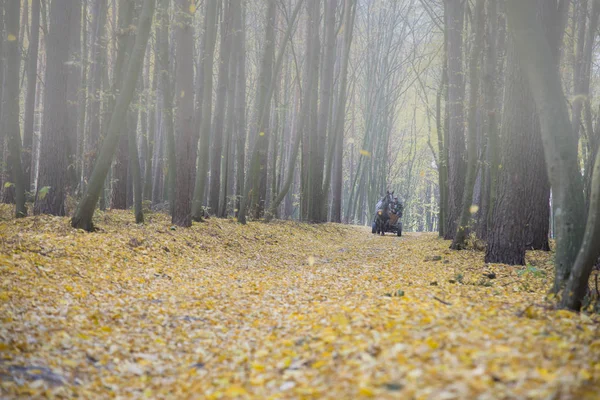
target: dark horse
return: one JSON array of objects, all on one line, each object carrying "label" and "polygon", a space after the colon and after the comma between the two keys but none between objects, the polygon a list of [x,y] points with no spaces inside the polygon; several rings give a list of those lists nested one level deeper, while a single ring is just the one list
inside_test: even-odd
[{"label": "dark horse", "polygon": [[389,211],[389,206],[393,199],[394,192],[390,192],[388,191],[384,197],[377,203],[376,208],[376,213],[374,222],[372,228],[373,233],[384,235],[388,227],[390,218]]}]

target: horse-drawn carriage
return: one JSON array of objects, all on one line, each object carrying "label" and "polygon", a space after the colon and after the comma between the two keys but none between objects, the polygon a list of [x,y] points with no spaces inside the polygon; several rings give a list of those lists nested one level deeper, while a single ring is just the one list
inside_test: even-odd
[{"label": "horse-drawn carriage", "polygon": [[376,212],[372,224],[372,233],[384,235],[387,232],[397,233],[397,236],[402,236],[402,221],[401,221],[403,209],[402,204],[393,197],[394,192],[390,192],[388,191],[385,196],[376,204]]}]

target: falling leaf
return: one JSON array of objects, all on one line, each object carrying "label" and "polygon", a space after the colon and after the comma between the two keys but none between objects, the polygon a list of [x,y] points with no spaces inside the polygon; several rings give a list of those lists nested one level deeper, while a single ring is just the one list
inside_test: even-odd
[{"label": "falling leaf", "polygon": [[476,214],[479,210],[479,206],[475,204],[474,204],[470,206],[470,210],[469,208],[471,214]]},{"label": "falling leaf", "polygon": [[17,40],[17,37],[13,34],[8,34],[7,39],[7,41],[12,42]]},{"label": "falling leaf", "polygon": [[360,154],[366,157],[370,157],[371,155],[371,153],[369,151],[362,149],[360,150]]}]

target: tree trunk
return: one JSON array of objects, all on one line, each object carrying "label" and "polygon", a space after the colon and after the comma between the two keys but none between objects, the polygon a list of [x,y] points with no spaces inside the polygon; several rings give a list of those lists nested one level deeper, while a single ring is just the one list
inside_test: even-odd
[{"label": "tree trunk", "polygon": [[[153,185],[153,179],[152,170],[153,172],[154,148],[156,145],[155,139],[156,123],[156,117],[157,101],[156,96],[158,77],[158,68],[154,67],[153,70],[151,87],[146,89],[147,91],[147,107],[151,108],[148,114],[148,128],[146,133],[147,151],[146,149],[147,157],[144,175],[144,200],[151,201],[152,199]],[[148,60],[148,65],[150,65],[150,60]]]},{"label": "tree trunk", "polygon": [[241,17],[241,8],[230,4],[231,12],[231,27],[230,31],[231,53],[229,57],[227,91],[227,118],[224,149],[221,167],[222,173],[221,191],[218,216],[224,219],[227,215],[227,207],[230,193],[232,193],[233,184],[234,158],[233,135],[236,128],[236,118],[235,114],[236,102],[236,83],[237,67],[235,55],[240,51],[237,47],[236,39],[236,35],[240,35],[239,28]]},{"label": "tree trunk", "polygon": [[573,140],[573,135],[559,74],[553,61],[552,49],[544,36],[543,25],[535,17],[535,2],[531,0],[507,0],[507,20],[515,38],[516,50],[519,57],[522,61],[539,114],[547,169],[553,192],[553,201],[555,209],[555,222],[557,242],[555,260],[555,280],[553,290],[557,294],[565,285],[582,243],[584,228],[584,213],[583,186],[577,163],[577,147]]},{"label": "tree trunk", "polygon": [[468,158],[467,173],[462,202],[462,208],[458,225],[451,248],[457,250],[465,249],[471,215],[475,213],[471,211],[473,200],[474,187],[477,173],[477,102],[479,94],[479,77],[478,68],[480,55],[483,49],[484,33],[484,0],[477,0],[475,6],[475,20],[472,39],[473,45],[469,67],[470,91],[468,118]]},{"label": "tree trunk", "polygon": [[465,173],[466,169],[465,160],[464,113],[464,96],[465,86],[463,76],[463,37],[464,11],[464,2],[460,0],[446,0],[446,11],[448,38],[447,46],[448,68],[448,108],[450,117],[449,121],[448,144],[449,157],[448,162],[448,205],[446,239],[453,239],[456,232],[461,211],[463,194],[465,187]]},{"label": "tree trunk", "polygon": [[188,227],[192,225],[191,206],[195,160],[196,153],[193,148],[194,135],[193,130],[194,106],[194,93],[193,89],[194,69],[193,53],[194,45],[193,14],[188,0],[177,0],[175,12],[176,18],[176,40],[177,44],[176,55],[176,92],[177,94],[175,127],[176,135],[177,170],[176,177],[177,181],[172,219],[172,223],[179,226]]},{"label": "tree trunk", "polygon": [[223,154],[223,146],[224,124],[226,109],[228,76],[229,72],[229,62],[231,55],[231,36],[230,31],[232,7],[230,1],[226,0],[223,3],[223,13],[220,30],[221,34],[220,50],[219,51],[220,57],[218,69],[217,93],[216,97],[214,123],[214,132],[212,144],[210,175],[209,207],[211,214],[218,214],[219,203],[219,199],[221,192],[221,166]]},{"label": "tree trunk", "polygon": [[119,136],[126,119],[127,112],[135,91],[135,87],[143,65],[143,59],[151,27],[155,4],[155,0],[144,0],[133,50],[126,69],[124,84],[117,98],[115,110],[111,117],[107,135],[105,139],[86,192],[78,205],[77,210],[71,222],[73,227],[89,231],[93,230],[92,219],[97,202],[119,141]]},{"label": "tree trunk", "polygon": [[346,109],[348,78],[348,69],[356,9],[356,0],[345,0],[344,25],[347,27],[344,32],[344,49],[342,57],[342,65],[340,81],[340,90],[338,99],[334,125],[335,145],[333,172],[332,208],[331,215],[331,221],[341,223],[343,175],[343,163],[344,125],[346,117]]},{"label": "tree trunk", "polygon": [[236,197],[234,209],[234,214],[238,217],[241,204],[241,199],[244,194],[245,180],[245,158],[246,136],[246,58],[245,51],[246,31],[245,24],[246,20],[245,15],[245,6],[242,4],[236,25],[235,31],[240,33],[234,37],[236,51],[234,53],[237,65],[236,76],[236,93],[235,120],[236,130],[235,134],[236,140],[236,186],[235,191]]},{"label": "tree trunk", "polygon": [[24,124],[23,125],[23,165],[25,185],[25,191],[32,191],[32,183],[33,179],[31,170],[35,112],[35,99],[37,79],[37,72],[39,41],[40,19],[40,0],[32,0],[31,11],[31,23],[27,61],[27,91],[25,97]]},{"label": "tree trunk", "polygon": [[129,169],[131,172],[134,203],[134,213],[136,224],[142,224],[144,221],[142,206],[142,181],[139,156],[138,155],[138,151],[136,137],[136,129],[131,129],[131,126],[128,130],[129,137],[128,140],[128,149],[129,153],[128,156],[130,163]]},{"label": "tree trunk", "polygon": [[5,1],[4,6],[4,15],[5,37],[3,48],[5,62],[2,98],[2,129],[7,136],[7,146],[8,152],[7,163],[9,167],[11,188],[14,188],[14,199],[16,206],[15,214],[17,218],[24,217],[28,214],[25,205],[25,181],[21,161],[21,141],[19,119],[19,87],[20,55],[20,45],[18,41],[19,29],[20,1]]},{"label": "tree trunk", "polygon": [[485,125],[487,132],[485,151],[485,158],[487,162],[482,166],[482,176],[484,180],[482,187],[481,204],[479,212],[478,230],[477,234],[480,239],[487,240],[488,230],[491,218],[491,211],[493,207],[492,194],[496,189],[498,166],[498,122],[497,89],[499,80],[498,75],[498,4],[497,0],[490,0],[488,3],[488,19],[487,42],[485,60],[483,86],[483,93],[485,105],[485,112],[486,118]]},{"label": "tree trunk", "polygon": [[580,250],[573,266],[572,271],[562,296],[561,306],[578,312],[588,289],[588,283],[591,272],[600,255],[600,226],[600,152],[598,152],[595,161],[590,199],[590,204],[585,232]]},{"label": "tree trunk", "polygon": [[63,67],[69,55],[69,28],[72,8],[68,2],[53,2],[50,11],[50,26],[46,41],[47,45],[47,56],[45,84],[41,150],[38,183],[38,188],[34,210],[35,214],[49,214],[61,216],[65,215],[65,188],[69,182],[67,177],[69,136],[67,122],[68,115],[67,86],[68,70]]},{"label": "tree trunk", "polygon": [[502,167],[499,171],[497,193],[497,198],[492,211],[492,217],[485,258],[485,262],[492,263],[502,263],[512,265],[525,265],[525,249],[524,232],[526,224],[525,219],[527,212],[523,206],[527,199],[527,191],[530,184],[527,180],[524,172],[528,155],[523,144],[529,140],[537,122],[531,94],[527,86],[527,81],[514,49],[514,38],[509,38],[509,45],[505,83],[504,111],[500,136],[503,140],[500,144],[500,163]]},{"label": "tree trunk", "polygon": [[175,199],[177,164],[176,156],[173,120],[173,99],[171,87],[169,53],[169,17],[168,12],[169,0],[159,0],[159,28],[157,33],[157,37],[159,53],[158,55],[160,72],[160,81],[162,92],[162,119],[167,151],[167,183],[166,187],[170,208],[170,212],[172,216],[174,215]]},{"label": "tree trunk", "polygon": [[89,101],[88,108],[88,137],[86,141],[85,158],[84,181],[87,182],[91,176],[92,171],[97,155],[98,150],[102,144],[100,134],[101,124],[101,113],[103,97],[102,91],[104,78],[103,73],[106,61],[106,47],[107,41],[105,35],[105,29],[107,13],[107,0],[95,0],[94,6],[92,11],[93,15],[92,32],[91,42],[92,46],[91,53],[92,57],[90,71],[90,77],[88,89]]},{"label": "tree trunk", "polygon": [[214,61],[214,54],[217,32],[217,7],[220,1],[215,1],[206,2],[206,7],[204,25],[204,49],[203,78],[204,76],[202,107],[202,117],[200,131],[199,150],[197,157],[197,169],[194,188],[192,207],[192,220],[201,222],[203,214],[202,206],[204,201],[204,195],[209,164],[210,136],[212,105],[213,77],[212,73]]},{"label": "tree trunk", "polygon": [[81,77],[83,66],[82,59],[81,38],[82,20],[81,16],[82,10],[82,1],[78,0],[71,0],[69,5],[71,14],[68,40],[67,73],[67,120],[65,125],[67,137],[66,147],[67,159],[67,185],[70,193],[74,193],[78,183],[77,172],[77,144],[79,115],[80,111],[79,95],[82,81]]}]

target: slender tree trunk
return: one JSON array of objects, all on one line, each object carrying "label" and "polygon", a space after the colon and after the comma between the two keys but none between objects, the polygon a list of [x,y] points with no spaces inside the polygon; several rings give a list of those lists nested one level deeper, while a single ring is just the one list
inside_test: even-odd
[{"label": "slender tree trunk", "polygon": [[498,4],[497,0],[489,0],[487,10],[488,15],[487,42],[485,56],[484,76],[483,83],[483,93],[485,105],[485,126],[487,133],[485,151],[485,158],[487,161],[482,167],[482,177],[484,177],[484,182],[482,188],[480,215],[478,226],[478,237],[484,240],[487,240],[488,229],[491,218],[491,211],[493,207],[492,194],[496,187],[498,167],[497,154],[498,132],[497,115],[498,111],[497,102],[498,70],[498,49],[497,45],[498,37]]},{"label": "slender tree trunk", "polygon": [[192,219],[195,221],[202,221],[203,211],[202,207],[203,203],[209,164],[210,136],[212,105],[213,77],[212,73],[214,61],[214,54],[217,32],[217,7],[220,1],[207,1],[206,6],[204,26],[205,44],[204,49],[203,78],[204,76],[202,107],[202,117],[200,131],[199,150],[197,160],[197,170],[194,189],[192,207]]},{"label": "slender tree trunk", "polygon": [[176,91],[177,95],[175,127],[176,132],[177,174],[177,182],[172,219],[173,224],[186,227],[192,226],[192,194],[195,160],[196,153],[193,148],[194,136],[193,129],[194,107],[194,93],[193,88],[194,70],[193,51],[194,45],[193,15],[191,11],[194,2],[189,0],[177,0],[175,12],[176,18],[176,40],[177,44],[176,55]]},{"label": "slender tree trunk", "polygon": [[346,115],[346,110],[348,78],[348,69],[356,9],[356,0],[345,0],[344,24],[347,28],[344,32],[344,50],[342,58],[342,63],[340,87],[338,102],[338,108],[336,112],[334,127],[335,143],[335,150],[333,172],[334,180],[332,194],[332,209],[331,221],[341,223],[343,175],[343,164],[344,126]]},{"label": "slender tree trunk", "polygon": [[461,211],[463,194],[465,187],[465,173],[466,169],[465,160],[464,113],[464,95],[465,87],[463,75],[463,41],[464,5],[463,0],[446,0],[446,11],[448,38],[447,46],[448,68],[448,107],[450,118],[449,122],[448,143],[449,156],[448,161],[448,206],[446,239],[453,239],[456,232]]},{"label": "slender tree trunk", "polygon": [[88,95],[87,91],[88,81],[87,67],[88,63],[88,27],[87,21],[88,7],[85,0],[82,4],[82,11],[81,15],[82,21],[81,75],[78,96],[79,109],[78,122],[76,161],[77,186],[76,193],[79,194],[84,185],[84,151],[86,132],[86,122]]},{"label": "slender tree trunk", "polygon": [[235,112],[236,106],[236,76],[237,74],[236,53],[240,51],[237,47],[236,36],[242,33],[238,31],[241,18],[241,8],[230,4],[231,12],[231,21],[230,38],[231,53],[229,57],[227,91],[227,118],[224,149],[221,167],[222,173],[221,191],[218,216],[224,219],[227,215],[227,207],[229,195],[232,191],[234,156],[233,150],[235,150],[232,143],[234,130],[237,129]]},{"label": "slender tree trunk", "polygon": [[7,144],[8,154],[7,161],[10,173],[10,181],[14,188],[14,198],[16,205],[15,216],[19,218],[27,215],[27,210],[25,206],[25,180],[21,160],[21,141],[19,119],[19,96],[20,46],[18,41],[19,29],[20,1],[5,1],[4,6],[4,23],[6,40],[3,45],[3,49],[5,62],[2,97],[2,129],[7,136]]},{"label": "slender tree trunk", "polygon": [[240,33],[234,37],[236,51],[234,53],[237,65],[236,78],[236,104],[235,108],[236,130],[236,186],[235,191],[236,197],[234,210],[234,214],[238,217],[241,204],[241,200],[244,194],[245,182],[245,158],[246,136],[246,66],[245,43],[246,39],[245,16],[245,5],[242,4],[237,22],[235,31]]},{"label": "slender tree trunk", "polygon": [[136,84],[142,69],[144,55],[152,23],[152,19],[154,12],[155,0],[144,0],[142,10],[140,15],[137,33],[133,50],[126,69],[124,83],[116,102],[115,110],[111,117],[107,136],[104,142],[87,189],[82,199],[78,205],[77,210],[71,222],[73,227],[93,231],[92,217],[105,179],[108,173],[119,139],[120,132],[125,122],[128,109],[134,94]]},{"label": "slender tree trunk", "polygon": [[86,141],[86,147],[84,176],[86,183],[91,176],[92,171],[101,143],[100,131],[102,101],[103,76],[106,60],[106,47],[107,41],[105,35],[105,30],[107,11],[107,0],[95,0],[92,12],[93,16],[91,44],[92,64],[90,70],[90,79],[88,88],[89,102],[88,118],[89,124],[88,133],[88,137]]},{"label": "slender tree trunk", "polygon": [[82,0],[71,0],[69,5],[71,14],[68,42],[69,48],[67,62],[67,121],[65,126],[67,135],[67,172],[69,193],[73,194],[78,184],[77,169],[77,148],[78,124],[80,111],[79,94],[81,87],[83,66],[82,61],[81,37],[82,21],[81,15],[82,11]]},{"label": "slender tree trunk", "polygon": [[464,249],[466,242],[472,212],[473,196],[475,181],[477,173],[477,103],[479,92],[479,63],[480,55],[483,49],[484,33],[484,0],[477,0],[475,6],[475,20],[472,39],[473,45],[469,67],[470,91],[468,118],[468,162],[466,179],[462,202],[462,208],[458,225],[451,248],[457,250]]},{"label": "slender tree trunk", "polygon": [[588,283],[591,272],[600,255],[600,226],[600,152],[598,152],[595,161],[590,198],[588,215],[585,232],[581,246],[562,296],[561,306],[573,310],[577,311],[581,308],[582,302],[588,290]]},{"label": "slender tree trunk", "polygon": [[130,162],[130,168],[132,179],[132,184],[134,203],[134,215],[137,224],[142,224],[144,221],[142,206],[142,182],[141,171],[136,138],[136,129],[129,128],[128,131],[129,136],[128,141],[129,158]]},{"label": "slender tree trunk", "polygon": [[[153,177],[152,173],[154,164],[153,165],[154,155],[154,148],[156,144],[155,140],[156,122],[156,113],[157,103],[156,96],[158,77],[158,68],[153,68],[151,88],[147,88],[147,105],[150,109],[148,116],[148,129],[146,133],[147,151],[146,149],[147,157],[144,175],[144,200],[151,201],[152,199],[153,185]],[[155,61],[156,59],[156,51],[155,53]],[[148,64],[150,64],[150,60],[148,60]]]},{"label": "slender tree trunk", "polygon": [[221,34],[220,50],[219,51],[220,57],[218,69],[217,93],[216,97],[214,123],[214,132],[212,144],[210,175],[209,207],[211,214],[218,214],[219,203],[219,199],[221,192],[221,166],[223,154],[223,141],[227,95],[227,89],[229,69],[229,62],[231,55],[231,36],[230,32],[232,7],[229,0],[223,1],[223,13],[220,30]]},{"label": "slender tree trunk", "polygon": [[[117,93],[122,83],[123,70],[125,67],[130,55],[134,37],[128,28],[134,21],[135,3],[128,0],[120,0],[118,20],[119,27],[115,43],[116,47],[116,57],[113,82],[111,90],[113,96]],[[129,153],[129,133],[120,135],[120,143],[118,147],[115,162],[113,167],[111,208],[123,210],[127,209],[128,203],[128,180],[130,161],[128,158]],[[130,130],[132,126],[131,122],[133,110],[129,110],[127,119],[126,130]],[[114,112],[114,100],[109,100],[108,112]]]},{"label": "slender tree trunk", "polygon": [[32,161],[32,150],[34,129],[35,109],[35,99],[37,79],[37,70],[39,42],[40,18],[40,0],[32,0],[31,11],[31,24],[27,62],[27,91],[25,97],[25,103],[23,133],[23,163],[25,186],[26,191],[32,191],[32,173],[31,169]]},{"label": "slender tree trunk", "polygon": [[[4,129],[3,109],[3,93],[4,83],[3,85],[5,66],[5,57],[4,36],[4,0],[0,0],[0,125]],[[8,172],[7,163],[7,154],[5,154],[5,147],[7,139],[7,133],[2,129],[0,129],[0,201],[3,201],[4,193],[7,189],[4,184],[11,179],[5,174]]]},{"label": "slender tree trunk", "polygon": [[173,122],[173,98],[171,88],[169,53],[169,16],[168,12],[169,0],[159,0],[159,27],[157,35],[159,54],[158,54],[160,73],[160,81],[162,92],[162,119],[167,151],[167,184],[166,186],[170,208],[170,212],[172,216],[174,215],[176,182],[177,182],[176,173],[177,173],[174,129]]},{"label": "slender tree trunk", "polygon": [[[332,95],[334,83],[334,68],[336,52],[336,33],[335,29],[337,0],[326,0],[324,20],[325,25],[324,44],[324,52],[321,73],[320,100],[318,112],[317,140],[318,146],[317,161],[317,165],[321,165],[320,171],[315,171],[315,207],[314,216],[316,221],[321,222],[327,222],[328,201],[329,185],[331,177],[331,167],[333,159],[333,149],[335,141],[335,136],[332,131],[327,128],[331,126]],[[328,134],[330,143],[327,147],[327,140]]]},{"label": "slender tree trunk", "polygon": [[53,2],[50,11],[50,22],[49,31],[46,41],[48,50],[45,83],[45,91],[40,162],[38,182],[38,188],[34,210],[35,214],[65,215],[65,191],[68,181],[67,175],[69,136],[67,121],[68,115],[67,90],[68,71],[63,66],[69,55],[69,28],[72,8],[67,2],[62,2]]}]

